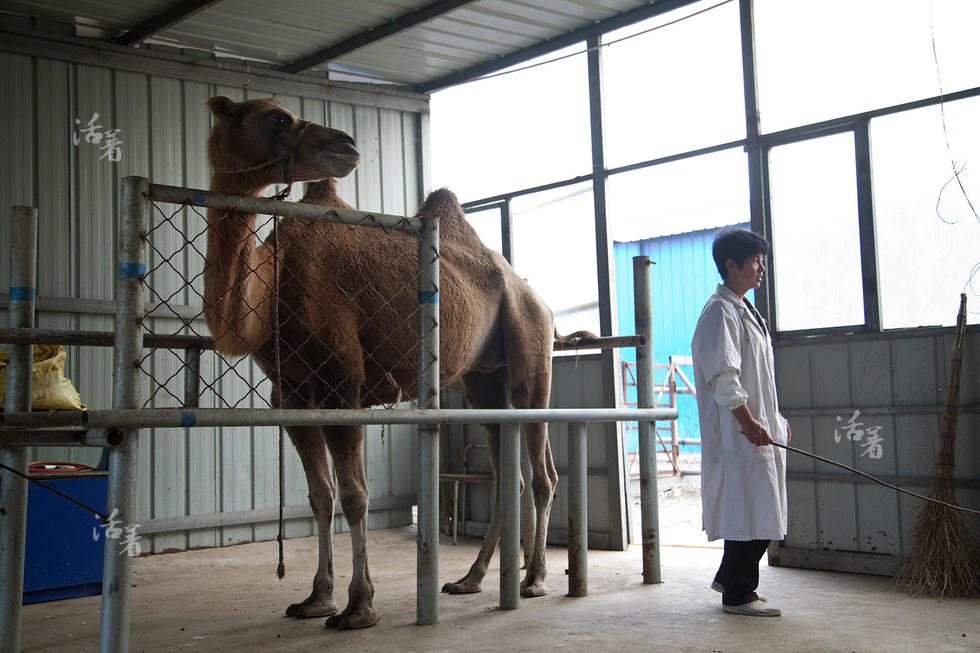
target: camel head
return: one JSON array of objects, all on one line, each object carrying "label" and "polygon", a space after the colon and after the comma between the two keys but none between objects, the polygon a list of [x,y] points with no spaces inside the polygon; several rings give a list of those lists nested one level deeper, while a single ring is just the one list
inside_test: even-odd
[{"label": "camel head", "polygon": [[343,132],[299,119],[271,98],[265,98],[236,102],[227,97],[217,96],[208,100],[208,106],[217,119],[212,129],[208,143],[209,160],[215,177],[232,177],[258,190],[271,184],[324,179],[328,177],[345,177],[359,164],[360,156],[351,137]]}]

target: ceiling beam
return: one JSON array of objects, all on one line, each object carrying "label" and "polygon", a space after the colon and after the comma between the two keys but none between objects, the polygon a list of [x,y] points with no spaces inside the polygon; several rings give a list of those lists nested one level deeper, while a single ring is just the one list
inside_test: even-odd
[{"label": "ceiling beam", "polygon": [[128,46],[137,45],[142,41],[203,10],[215,4],[221,0],[185,0],[131,29],[114,39],[115,43]]},{"label": "ceiling beam", "polygon": [[278,67],[280,72],[298,73],[323,63],[331,61],[360,48],[439,17],[468,4],[471,4],[477,0],[439,0],[417,10],[410,12],[388,22],[369,29],[305,57]]},{"label": "ceiling beam", "polygon": [[679,8],[692,3],[697,0],[655,0],[650,3],[603,20],[588,24],[580,28],[507,55],[497,57],[463,70],[426,82],[415,85],[414,90],[420,93],[430,93],[451,86],[467,82],[484,75],[490,74],[584,41],[590,38]]}]

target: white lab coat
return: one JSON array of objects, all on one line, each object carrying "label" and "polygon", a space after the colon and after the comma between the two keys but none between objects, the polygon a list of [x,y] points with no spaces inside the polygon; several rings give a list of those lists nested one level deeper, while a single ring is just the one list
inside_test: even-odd
[{"label": "white lab coat", "polygon": [[719,284],[703,309],[692,340],[692,351],[702,445],[702,487],[703,527],[709,540],[782,540],[787,531],[787,508],[785,462],[785,450],[770,446],[756,447],[740,432],[738,423],[730,409],[717,403],[714,381],[719,373],[734,372],[748,396],[747,405],[753,416],[767,429],[774,441],[785,444],[787,440],[787,422],[779,413],[774,378],[773,350],[770,339],[742,300],[723,284]]}]

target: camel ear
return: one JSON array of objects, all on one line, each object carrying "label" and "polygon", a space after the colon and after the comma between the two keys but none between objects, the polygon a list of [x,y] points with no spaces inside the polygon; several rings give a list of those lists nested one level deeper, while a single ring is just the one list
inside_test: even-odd
[{"label": "camel ear", "polygon": [[207,104],[214,116],[220,119],[232,119],[235,114],[235,102],[229,98],[224,96],[217,96],[209,99]]}]

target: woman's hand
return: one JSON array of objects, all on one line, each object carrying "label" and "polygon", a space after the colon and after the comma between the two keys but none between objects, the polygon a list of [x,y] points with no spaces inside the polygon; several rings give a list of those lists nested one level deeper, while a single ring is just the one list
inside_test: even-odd
[{"label": "woman's hand", "polygon": [[741,433],[753,444],[757,446],[767,446],[773,441],[766,428],[757,420],[754,418],[746,403],[732,410],[733,415],[739,423]]}]

